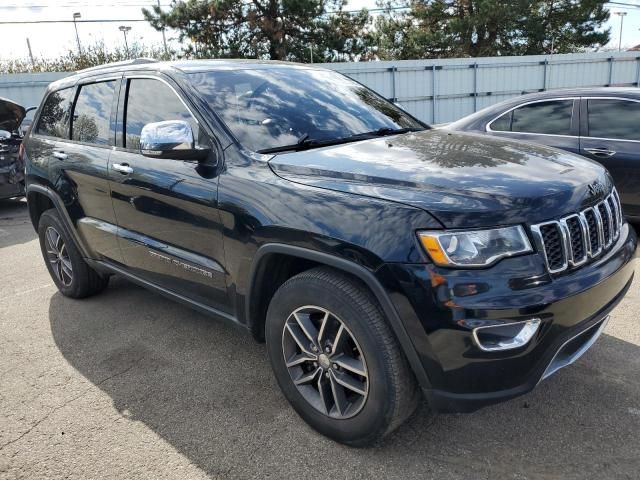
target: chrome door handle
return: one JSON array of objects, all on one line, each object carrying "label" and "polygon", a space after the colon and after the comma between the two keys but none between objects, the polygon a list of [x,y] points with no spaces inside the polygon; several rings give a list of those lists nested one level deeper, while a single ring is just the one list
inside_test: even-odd
[{"label": "chrome door handle", "polygon": [[133,168],[132,168],[127,164],[120,164],[116,163],[112,165],[113,169],[123,174],[129,174],[133,173]]},{"label": "chrome door handle", "polygon": [[67,154],[66,154],[62,151],[54,151],[52,156],[60,160],[64,160],[68,158]]},{"label": "chrome door handle", "polygon": [[584,150],[592,154],[593,155],[603,157],[610,157],[616,154],[618,152],[603,148],[585,148]]}]

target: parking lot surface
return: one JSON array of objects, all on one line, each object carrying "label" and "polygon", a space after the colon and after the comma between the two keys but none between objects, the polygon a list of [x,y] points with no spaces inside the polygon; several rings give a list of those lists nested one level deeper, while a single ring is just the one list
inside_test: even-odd
[{"label": "parking lot surface", "polygon": [[159,479],[238,478],[533,479],[638,478],[640,465],[640,286],[638,277],[624,301],[615,310],[603,336],[581,360],[540,384],[532,394],[470,414],[432,416],[424,404],[405,425],[373,449],[354,449],[339,445],[315,433],[296,415],[283,398],[270,371],[265,348],[241,330],[199,314],[120,279],[113,279],[105,294],[78,302],[61,296],[54,287],[41,258],[37,237],[28,219],[25,201],[0,201],[0,479],[49,479],[140,478]]}]

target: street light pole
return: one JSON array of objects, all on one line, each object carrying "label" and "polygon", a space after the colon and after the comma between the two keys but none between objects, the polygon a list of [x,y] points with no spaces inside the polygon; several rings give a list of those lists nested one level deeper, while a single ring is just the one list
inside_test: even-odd
[{"label": "street light pole", "polygon": [[76,37],[77,42],[78,54],[81,55],[81,48],[77,27],[76,20],[80,18],[81,18],[81,14],[78,12],[74,12],[72,18],[73,16],[73,20]]},{"label": "street light pole", "polygon": [[129,53],[127,39],[127,32],[131,31],[131,26],[119,26],[119,30],[123,33],[124,37],[126,56],[128,60],[129,57]]},{"label": "street light pole", "polygon": [[623,22],[624,18],[627,14],[627,12],[625,11],[619,11],[614,13],[619,16],[620,16],[620,25],[619,44],[618,51],[621,51],[621,47],[623,28]]}]

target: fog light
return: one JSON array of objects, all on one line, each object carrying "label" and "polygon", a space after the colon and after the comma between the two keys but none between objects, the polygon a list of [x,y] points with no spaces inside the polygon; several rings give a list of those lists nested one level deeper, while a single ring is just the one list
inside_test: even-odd
[{"label": "fog light", "polygon": [[524,321],[475,328],[472,333],[475,341],[479,348],[484,351],[502,351],[509,350],[521,347],[527,344],[538,330],[541,321],[538,317]]}]

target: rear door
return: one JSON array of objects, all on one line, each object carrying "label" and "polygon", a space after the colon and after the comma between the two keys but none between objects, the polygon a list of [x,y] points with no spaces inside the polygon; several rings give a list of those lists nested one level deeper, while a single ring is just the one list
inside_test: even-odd
[{"label": "rear door", "polygon": [[122,257],[117,238],[117,225],[112,205],[108,174],[108,159],[115,142],[115,130],[112,124],[115,96],[120,79],[111,77],[88,80],[78,85],[70,118],[70,138],[58,143],[53,152],[53,158],[49,163],[50,177],[54,187],[63,200],[80,236],[89,250],[88,254],[93,258],[121,261]]},{"label": "rear door", "polygon": [[197,162],[146,157],[140,154],[140,134],[143,127],[149,123],[172,120],[184,120],[190,123],[199,144],[210,147],[214,144],[182,96],[178,94],[179,88],[167,78],[131,75],[122,84],[119,107],[118,145],[110,158],[110,173],[113,202],[118,221],[120,240],[126,267],[133,273],[150,282],[220,311],[229,311],[223,262],[224,255],[220,217],[217,204],[218,175],[215,168],[204,167]]},{"label": "rear door", "polygon": [[74,227],[88,249],[87,255],[96,259],[110,259],[121,261],[121,252],[117,241],[115,216],[113,210],[107,176],[108,157],[114,142],[114,129],[111,124],[115,87],[120,82],[118,78],[96,78],[75,86],[62,89],[49,94],[38,114],[35,127],[28,137],[28,152],[30,160],[30,171],[33,176],[50,179],[50,186],[61,198]]},{"label": "rear door", "polygon": [[631,99],[597,97],[599,98],[583,98],[581,103],[582,115],[580,145],[580,153],[604,165],[610,172],[620,195],[625,215],[640,218],[640,101]]},{"label": "rear door", "polygon": [[539,143],[577,153],[579,149],[578,127],[579,111],[579,99],[567,98],[558,98],[534,101],[515,107],[499,116],[487,125],[487,131],[493,135]]}]

